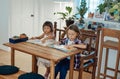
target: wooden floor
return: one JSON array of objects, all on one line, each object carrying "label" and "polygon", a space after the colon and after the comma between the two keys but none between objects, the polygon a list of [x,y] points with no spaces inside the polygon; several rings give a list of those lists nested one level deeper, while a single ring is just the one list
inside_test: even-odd
[{"label": "wooden floor", "polygon": [[[32,65],[31,60],[31,55],[25,54],[18,51],[16,51],[15,58],[16,62],[15,60],[15,65],[21,69],[19,70],[22,70],[26,72],[31,72],[31,63]],[[0,49],[0,63],[6,64],[10,64],[10,52],[5,51]],[[41,65],[40,67],[39,65],[39,70],[38,70],[40,74],[44,75],[45,71],[45,67]],[[83,75],[83,79],[91,79],[91,75],[87,73],[84,72]],[[78,75],[78,72],[74,72],[74,79],[77,79]],[[67,74],[67,78],[65,79],[69,79],[69,76],[68,78],[69,74]]]}]

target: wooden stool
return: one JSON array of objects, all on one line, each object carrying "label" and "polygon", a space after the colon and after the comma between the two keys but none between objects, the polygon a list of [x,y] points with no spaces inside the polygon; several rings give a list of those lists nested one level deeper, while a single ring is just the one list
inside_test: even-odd
[{"label": "wooden stool", "polygon": [[[113,79],[117,79],[118,68],[119,64],[120,52],[120,30],[115,30],[106,28],[102,28],[101,41],[100,52],[99,57],[98,68],[97,79],[100,79],[100,75],[104,76],[103,77],[103,79],[106,79],[106,77]],[[117,50],[118,52],[117,53],[116,60],[115,69],[111,68],[106,65],[108,65],[108,61],[109,49]],[[102,60],[103,48],[106,48],[105,65],[104,68],[104,72],[103,73],[99,72],[101,71],[101,64]],[[107,37],[117,38],[118,40],[118,42],[116,42],[112,40],[108,40],[104,41],[104,39],[107,35]],[[107,69],[108,70],[114,71],[114,76],[107,75],[106,71],[107,73]]]}]

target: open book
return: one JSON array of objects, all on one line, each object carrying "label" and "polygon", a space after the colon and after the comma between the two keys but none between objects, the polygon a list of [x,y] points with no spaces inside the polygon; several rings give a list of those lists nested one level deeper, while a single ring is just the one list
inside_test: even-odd
[{"label": "open book", "polygon": [[75,50],[77,49],[75,48],[71,48],[69,49],[64,46],[66,45],[49,45],[49,47],[51,47],[65,52],[71,52]]},{"label": "open book", "polygon": [[27,41],[25,42],[27,42],[39,45],[46,46],[53,44],[55,42],[52,40],[48,40],[44,43],[40,42],[42,41],[38,39],[31,39]]}]

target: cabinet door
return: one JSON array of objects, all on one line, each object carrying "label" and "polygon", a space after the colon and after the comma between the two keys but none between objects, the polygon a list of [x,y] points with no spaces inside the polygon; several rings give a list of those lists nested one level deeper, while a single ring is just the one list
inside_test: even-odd
[{"label": "cabinet door", "polygon": [[25,33],[30,37],[34,35],[34,32],[35,28],[39,28],[36,26],[34,26],[35,12],[36,12],[34,8],[35,8],[35,4],[37,0],[11,0],[11,12],[10,16],[11,14],[10,19],[10,34],[11,32],[10,36],[17,35],[22,34],[20,33]]}]

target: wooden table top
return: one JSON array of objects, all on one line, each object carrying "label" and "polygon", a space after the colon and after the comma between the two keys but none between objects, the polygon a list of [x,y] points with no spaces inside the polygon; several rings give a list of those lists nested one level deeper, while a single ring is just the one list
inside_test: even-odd
[{"label": "wooden table top", "polygon": [[12,48],[19,51],[27,53],[33,55],[41,57],[46,59],[55,61],[56,62],[69,56],[70,56],[80,53],[81,52],[80,48],[79,50],[75,49],[77,50],[70,52],[65,52],[52,48],[47,46],[43,46],[39,45],[26,42],[22,42],[20,43],[15,43],[17,44],[9,43],[5,43],[4,45]]}]

